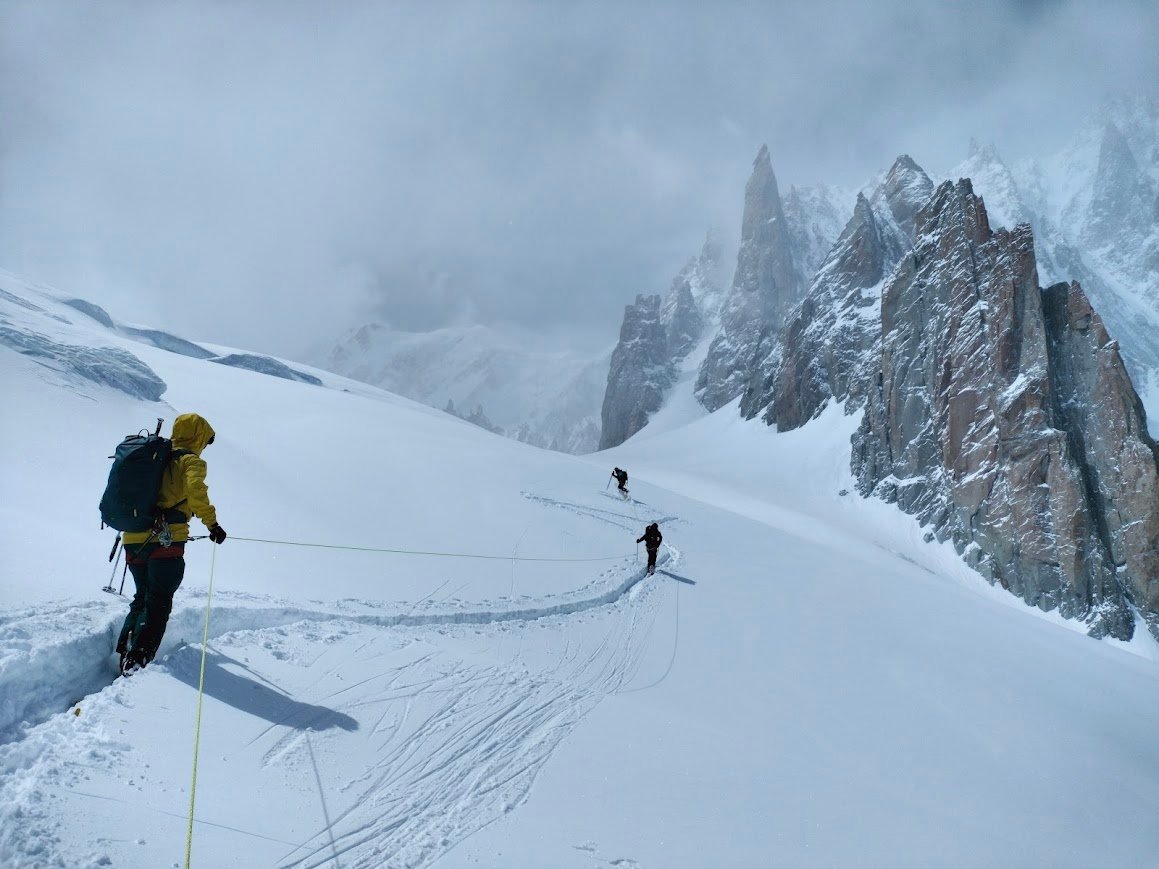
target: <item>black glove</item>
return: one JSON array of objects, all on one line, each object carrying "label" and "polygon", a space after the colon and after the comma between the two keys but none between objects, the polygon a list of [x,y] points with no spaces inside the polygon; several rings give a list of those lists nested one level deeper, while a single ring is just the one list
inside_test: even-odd
[{"label": "black glove", "polygon": [[209,539],[216,544],[220,544],[226,540],[227,535],[224,529],[219,524],[215,524],[209,528]]}]

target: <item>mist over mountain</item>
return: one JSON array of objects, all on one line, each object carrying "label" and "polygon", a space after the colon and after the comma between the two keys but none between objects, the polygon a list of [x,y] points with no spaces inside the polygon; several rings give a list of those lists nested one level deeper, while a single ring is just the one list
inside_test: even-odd
[{"label": "mist over mountain", "polygon": [[431,332],[405,332],[374,321],[356,328],[312,354],[311,360],[318,366],[442,409],[446,409],[487,429],[536,446],[568,453],[593,452],[599,444],[599,404],[602,398],[610,351],[590,353],[565,349],[543,349],[543,340],[532,347],[527,337],[481,326],[439,329]]}]

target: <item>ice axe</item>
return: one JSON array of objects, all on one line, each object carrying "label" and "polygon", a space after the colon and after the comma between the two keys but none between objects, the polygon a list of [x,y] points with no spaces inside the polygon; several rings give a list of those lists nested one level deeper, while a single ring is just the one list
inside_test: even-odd
[{"label": "ice axe", "polygon": [[100,589],[106,593],[121,595],[123,592],[124,581],[127,570],[127,556],[123,572],[120,591],[114,590],[113,585],[113,581],[123,547],[120,533],[118,533],[108,559],[113,565],[112,571],[108,585]]}]

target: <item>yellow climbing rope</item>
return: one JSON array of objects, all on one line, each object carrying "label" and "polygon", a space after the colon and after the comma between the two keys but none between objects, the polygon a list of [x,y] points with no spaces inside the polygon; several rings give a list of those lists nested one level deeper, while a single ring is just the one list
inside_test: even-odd
[{"label": "yellow climbing rope", "polygon": [[211,610],[217,547],[215,545],[211,559],[211,566],[208,595],[204,623],[196,715],[191,788],[185,861],[185,869],[190,869],[197,780],[200,732],[206,661],[210,615]]},{"label": "yellow climbing rope", "polygon": [[478,559],[489,560],[532,562],[591,562],[618,560],[631,555],[583,558],[519,557],[508,555],[493,555],[447,552],[349,546],[255,538],[235,537],[230,536],[229,540],[290,546],[383,553]]},{"label": "yellow climbing rope", "polygon": [[[525,557],[381,548],[347,546],[256,538],[230,537],[230,541],[239,541],[289,546],[397,554],[528,562],[591,562],[619,560],[631,555],[584,558]],[[200,734],[209,628],[214,582],[217,547],[215,545],[211,559],[211,565],[203,634],[195,725],[195,733],[185,863],[185,869],[190,869],[196,795]]]}]

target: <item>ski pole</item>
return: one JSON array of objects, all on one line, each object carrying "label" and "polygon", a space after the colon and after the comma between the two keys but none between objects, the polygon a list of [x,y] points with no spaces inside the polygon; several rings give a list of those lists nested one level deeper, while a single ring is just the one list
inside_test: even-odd
[{"label": "ski pole", "polygon": [[609,477],[605,487],[605,491],[607,491],[608,487],[610,486],[610,481],[613,475],[609,475]]},{"label": "ski pole", "polygon": [[122,574],[122,578],[118,595],[123,596],[123,589],[128,566],[127,557],[124,565]]}]

